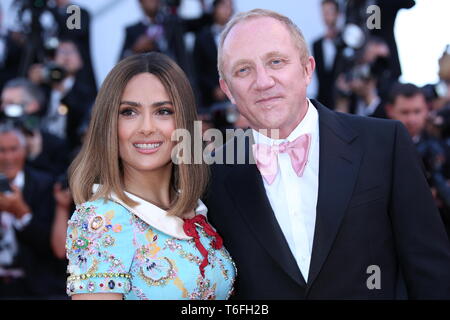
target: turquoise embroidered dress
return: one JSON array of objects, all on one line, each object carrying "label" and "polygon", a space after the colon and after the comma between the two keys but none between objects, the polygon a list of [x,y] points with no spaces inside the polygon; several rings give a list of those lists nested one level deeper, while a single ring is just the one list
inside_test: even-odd
[{"label": "turquoise embroidered dress", "polygon": [[[78,206],[69,222],[66,245],[69,263],[68,268],[67,292],[69,296],[80,293],[121,293],[125,299],[163,299],[167,300],[178,299],[227,299],[231,294],[236,273],[234,263],[225,248],[215,249],[214,237],[208,235],[204,227],[197,223],[193,225],[198,235],[198,240],[206,251],[200,252],[194,240],[183,231],[183,220],[177,217],[169,216],[162,209],[131,194],[126,195],[139,203],[138,207],[130,208],[113,195],[109,200],[101,199]],[[196,215],[206,215],[206,208],[200,200],[196,211]],[[204,258],[207,250],[207,265]]]}]

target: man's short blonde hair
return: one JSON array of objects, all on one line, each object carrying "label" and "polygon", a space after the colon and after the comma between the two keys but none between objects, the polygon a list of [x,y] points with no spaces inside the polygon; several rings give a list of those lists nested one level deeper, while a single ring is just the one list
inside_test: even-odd
[{"label": "man's short blonde hair", "polygon": [[291,35],[295,45],[299,50],[300,58],[303,64],[306,64],[309,56],[309,51],[304,37],[301,31],[298,26],[293,23],[292,20],[285,16],[273,11],[265,9],[253,9],[253,10],[236,14],[226,25],[220,36],[219,44],[218,49],[218,69],[219,75],[221,79],[225,79],[223,71],[223,46],[226,38],[233,27],[239,23],[247,20],[262,17],[269,17],[277,20],[284,24],[287,28]]}]

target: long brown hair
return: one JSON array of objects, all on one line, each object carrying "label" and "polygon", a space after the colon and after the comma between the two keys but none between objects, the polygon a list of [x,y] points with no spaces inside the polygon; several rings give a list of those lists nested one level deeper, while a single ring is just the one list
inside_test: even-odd
[{"label": "long brown hair", "polygon": [[[119,106],[125,87],[134,76],[141,73],[151,73],[160,80],[174,105],[176,128],[182,128],[188,130],[192,140],[190,145],[194,145],[194,122],[197,118],[194,94],[185,73],[181,69],[173,60],[161,53],[152,52],[148,53],[130,56],[117,64],[106,77],[96,99],[92,113],[88,131],[81,150],[69,168],[71,190],[76,204],[108,197],[113,192],[123,201],[132,207],[137,204],[124,194],[123,171],[119,156],[118,137],[118,124]],[[208,168],[205,163],[195,164],[193,154],[190,163],[173,164],[171,183],[172,191],[171,205],[167,214],[179,216],[193,210],[206,187],[208,178]],[[100,188],[93,194],[92,188],[94,184],[101,184]]]}]

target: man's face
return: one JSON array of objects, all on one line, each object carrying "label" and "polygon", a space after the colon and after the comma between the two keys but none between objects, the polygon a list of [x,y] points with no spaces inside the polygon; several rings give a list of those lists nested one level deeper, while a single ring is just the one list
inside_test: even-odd
[{"label": "man's face", "polygon": [[224,25],[228,22],[231,17],[233,13],[233,5],[232,0],[225,0],[218,4],[214,12],[214,19],[216,23],[220,25]]},{"label": "man's face", "polygon": [[0,172],[4,174],[10,181],[14,179],[19,171],[21,171],[24,167],[25,162],[26,158],[26,150],[25,146],[22,146],[16,134],[12,132],[8,132],[6,133],[0,134]]},{"label": "man's face", "polygon": [[327,27],[335,27],[336,25],[339,13],[335,5],[331,3],[324,3],[322,6],[322,16],[325,23]]},{"label": "man's face", "polygon": [[83,66],[83,62],[80,54],[76,45],[71,42],[62,42],[59,46],[56,52],[55,57],[55,62],[60,65],[64,67],[70,74],[74,74],[80,70]]},{"label": "man's face", "polygon": [[160,0],[140,0],[141,6],[143,10],[148,16],[152,16],[156,15],[160,7]]},{"label": "man's face", "polygon": [[269,17],[258,17],[239,23],[233,27],[225,40],[223,47],[223,69],[224,79],[219,80],[221,87],[228,97],[238,108],[254,129],[279,129],[279,137],[285,139],[300,122],[307,111],[306,89],[311,80],[315,65],[314,59],[309,57],[305,67],[301,62],[299,49],[295,44],[288,29],[279,21]]},{"label": "man's face", "polygon": [[9,88],[5,88],[2,92],[1,97],[1,110],[3,111],[6,106],[11,104],[15,104],[24,106],[24,113],[30,114],[39,111],[39,105],[37,101],[30,101],[26,97],[25,93],[23,89],[19,87],[13,87]]},{"label": "man's face", "polygon": [[411,97],[398,96],[395,101],[395,104],[387,108],[388,114],[390,118],[401,121],[405,126],[412,137],[413,137],[419,134],[423,131],[425,127],[428,114],[428,110],[427,105],[425,99],[422,94],[418,94]]}]

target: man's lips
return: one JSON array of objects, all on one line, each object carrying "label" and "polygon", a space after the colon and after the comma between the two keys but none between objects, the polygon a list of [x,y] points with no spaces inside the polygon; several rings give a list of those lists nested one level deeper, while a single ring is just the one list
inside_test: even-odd
[{"label": "man's lips", "polygon": [[274,96],[272,97],[262,98],[256,101],[256,104],[264,104],[274,102],[282,98],[279,96]]}]

